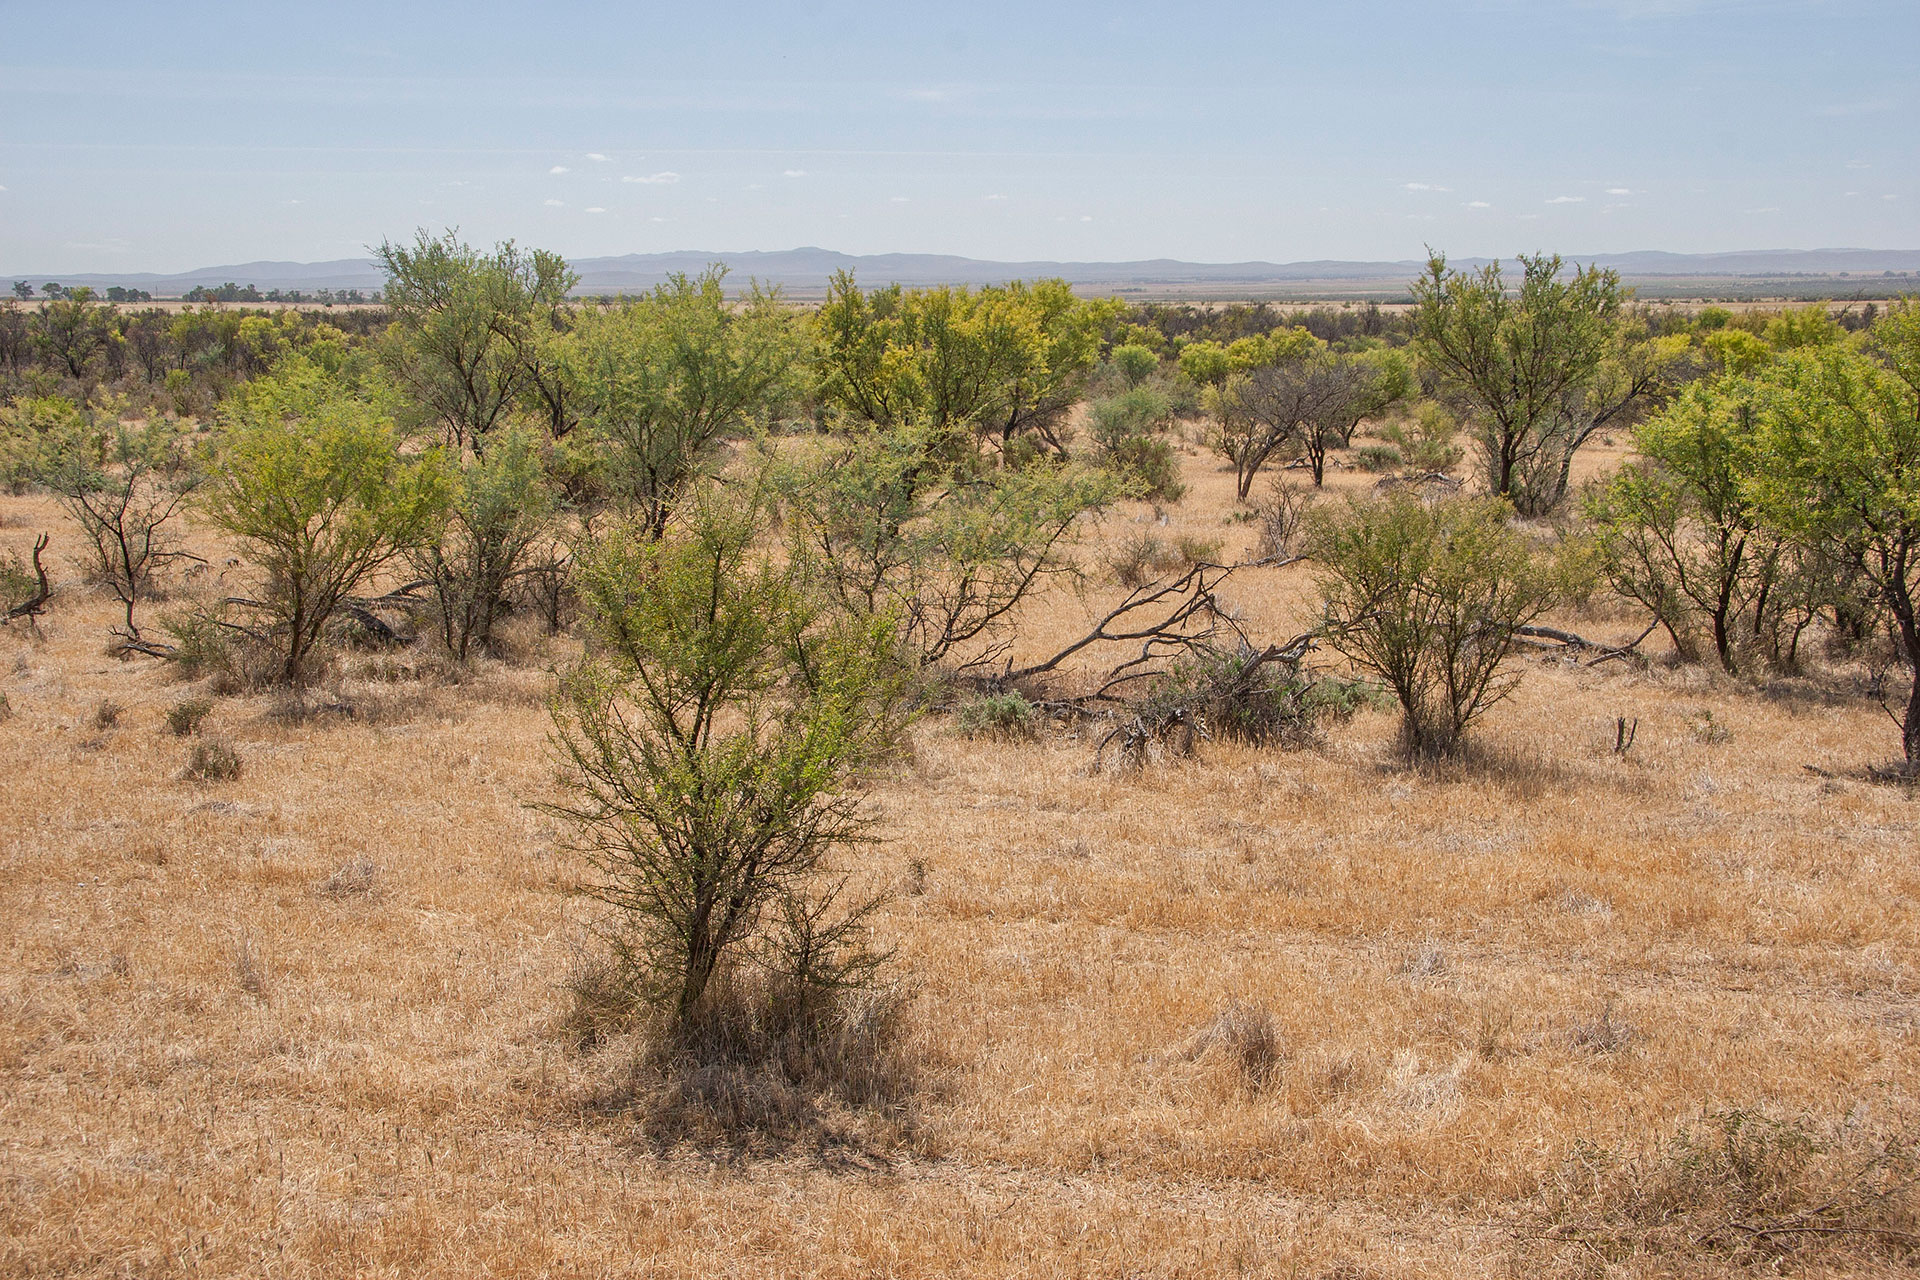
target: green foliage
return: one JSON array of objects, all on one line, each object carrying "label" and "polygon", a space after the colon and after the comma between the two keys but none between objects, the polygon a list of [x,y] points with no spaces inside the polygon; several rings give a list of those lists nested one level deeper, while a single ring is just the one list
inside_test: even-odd
[{"label": "green foliage", "polygon": [[1791,351],[1809,347],[1829,346],[1841,342],[1846,333],[1837,322],[1826,304],[1817,303],[1801,308],[1788,308],[1768,320],[1762,335],[1768,345],[1778,351]]},{"label": "green foliage", "polygon": [[971,433],[1005,447],[1021,434],[1032,433],[1050,451],[1063,452],[1065,414],[1079,399],[1099,353],[1102,334],[1123,308],[1118,302],[1078,300],[1064,281],[1013,282],[1005,286],[904,290],[898,285],[862,292],[849,273],[837,273],[815,321],[820,357],[818,395],[823,403],[866,422],[886,426],[923,423],[938,432]]},{"label": "green foliage", "polygon": [[968,453],[954,459],[950,437],[923,426],[856,432],[835,440],[782,471],[779,481],[788,505],[793,558],[836,605],[858,617],[886,616],[896,624],[901,645],[922,668],[965,657],[982,659],[968,650],[997,641],[1018,605],[1044,582],[1076,571],[1067,553],[1079,524],[1123,495],[1122,483],[1109,473],[1068,464],[1040,464],[1015,470],[984,467]]},{"label": "green foliage", "polygon": [[40,478],[86,537],[88,574],[110,590],[125,612],[120,637],[129,644],[141,641],[135,618],[136,605],[153,593],[155,576],[184,554],[176,545],[172,530],[202,478],[183,432],[174,420],[153,417],[137,424],[118,420],[111,413],[70,417],[64,430],[49,434],[43,450]]},{"label": "green foliage", "polygon": [[961,734],[969,738],[1008,741],[1022,741],[1032,739],[1038,733],[1037,714],[1031,703],[1016,690],[1004,693],[984,695],[961,704],[955,714],[955,726]]},{"label": "green foliage", "polygon": [[1178,502],[1187,489],[1181,478],[1178,457],[1171,443],[1155,434],[1171,420],[1171,409],[1166,396],[1150,386],[1137,386],[1121,394],[1092,402],[1089,414],[1098,463],[1133,482],[1140,497],[1159,502]]},{"label": "green foliage", "polygon": [[68,377],[77,380],[85,377],[95,361],[115,340],[111,307],[94,303],[92,289],[85,287],[74,288],[65,298],[43,302],[30,319],[31,340],[43,357]]},{"label": "green foliage", "polygon": [[1661,386],[1667,371],[1665,360],[1687,345],[1684,336],[1653,352],[1642,330],[1622,320],[1623,289],[1616,272],[1594,268],[1579,269],[1564,279],[1559,256],[1522,256],[1524,275],[1518,292],[1510,292],[1497,261],[1472,274],[1448,270],[1444,256],[1435,255],[1425,276],[1415,282],[1417,352],[1461,411],[1484,462],[1488,488],[1531,516],[1557,508],[1568,490],[1573,457],[1594,431],[1622,417]]},{"label": "green foliage", "polygon": [[1379,433],[1383,440],[1397,449],[1406,466],[1422,473],[1450,473],[1461,461],[1462,449],[1455,443],[1458,432],[1458,420],[1436,401],[1427,400],[1419,403],[1408,417],[1385,426]]},{"label": "green foliage", "polygon": [[1392,472],[1400,468],[1404,459],[1399,449],[1390,443],[1362,445],[1354,451],[1353,462],[1360,470],[1372,473]]},{"label": "green foliage", "polygon": [[1135,343],[1128,343],[1114,347],[1109,356],[1111,363],[1121,374],[1130,389],[1140,387],[1159,367],[1159,356],[1152,347]]},{"label": "green foliage", "polygon": [[699,1010],[715,977],[730,967],[778,964],[796,921],[807,924],[812,978],[850,971],[823,953],[819,915],[825,860],[860,841],[866,826],[850,786],[857,772],[891,748],[902,725],[907,683],[894,657],[890,618],[823,615],[793,566],[753,552],[766,517],[757,495],[707,491],[689,496],[663,538],[644,525],[620,524],[584,547],[579,577],[590,657],[563,682],[552,711],[566,794],[547,809],[568,822],[599,877],[582,891],[612,909],[605,935],[624,989],[685,1023]]},{"label": "green foliage", "polygon": [[1663,412],[1637,431],[1638,458],[1588,494],[1586,509],[1609,582],[1617,593],[1644,606],[1667,633],[1683,660],[1697,660],[1708,646],[1724,670],[1739,671],[1752,659],[1778,666],[1791,661],[1795,639],[1811,617],[1794,577],[1795,548],[1761,523],[1748,494],[1761,457],[1755,383],[1726,377],[1692,385]]},{"label": "green foliage", "polygon": [[1911,303],[1890,310],[1869,333],[1871,356],[1837,343],[1804,348],[1785,357],[1758,386],[1758,457],[1745,491],[1761,518],[1778,532],[1820,551],[1831,563],[1850,566],[1891,617],[1898,644],[1913,673],[1913,687],[1902,720],[1903,748],[1909,767],[1920,766],[1920,573],[1920,315]]},{"label": "green foliage", "polygon": [[536,357],[541,326],[550,331],[558,321],[560,307],[577,277],[559,256],[542,250],[525,254],[510,240],[486,255],[459,241],[453,230],[436,239],[421,230],[411,246],[383,242],[377,253],[387,276],[384,298],[393,318],[382,348],[390,367],[424,417],[438,424],[451,446],[483,450],[488,436],[524,398],[541,390],[535,383],[546,373]]},{"label": "green foliage", "polygon": [[91,414],[63,396],[19,396],[10,405],[0,406],[0,486],[18,495],[45,476],[50,458],[56,456],[69,442],[86,438],[91,428]]},{"label": "green foliage", "polygon": [[305,677],[310,656],[342,602],[384,564],[435,534],[450,496],[447,469],[438,451],[405,455],[378,383],[358,383],[327,371],[304,356],[294,356],[268,376],[245,386],[225,408],[210,480],[203,490],[202,508],[210,523],[235,539],[261,574],[257,599],[249,603],[264,622],[249,635],[277,649],[280,679],[295,684]]},{"label": "green foliage", "polygon": [[1450,499],[1430,506],[1407,494],[1372,502],[1351,501],[1339,510],[1318,509],[1310,515],[1312,553],[1323,569],[1319,579],[1328,643],[1388,686],[1402,707],[1402,741],[1412,754],[1444,753],[1454,748],[1474,721],[1511,691],[1518,678],[1505,671],[1517,628],[1531,622],[1551,603],[1552,577],[1524,537],[1506,524],[1510,508],[1499,499]]},{"label": "green foliage", "polygon": [[473,648],[488,649],[494,645],[494,626],[506,607],[508,590],[548,528],[554,502],[543,476],[539,444],[530,430],[517,426],[498,429],[486,452],[461,466],[453,482],[440,533],[407,550],[408,559],[434,591],[436,620],[442,644],[455,660],[464,662]]},{"label": "green foliage", "polygon": [[804,350],[802,333],[776,294],[754,289],[731,306],[722,287],[724,268],[714,267],[695,279],[676,274],[645,297],[580,312],[573,332],[555,348],[607,489],[626,511],[658,534],[685,489],[711,470],[724,435],[771,421],[788,405]]}]

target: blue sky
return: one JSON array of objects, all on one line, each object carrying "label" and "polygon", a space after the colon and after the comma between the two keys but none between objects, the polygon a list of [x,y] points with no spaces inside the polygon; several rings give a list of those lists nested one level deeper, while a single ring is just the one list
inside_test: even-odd
[{"label": "blue sky", "polygon": [[1464,255],[1845,246],[1920,248],[1920,0],[1362,0],[1198,6],[1155,4],[544,4],[0,3],[0,270],[170,271],[258,259],[357,257],[369,242],[452,225],[475,243],[509,237],[577,257],[674,249],[778,249],[810,244],[852,252],[943,252],[998,259],[1400,259],[1433,246]]}]

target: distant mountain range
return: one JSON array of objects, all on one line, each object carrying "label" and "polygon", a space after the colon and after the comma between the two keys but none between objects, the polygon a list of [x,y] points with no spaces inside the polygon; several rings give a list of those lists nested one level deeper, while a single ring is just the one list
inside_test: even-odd
[{"label": "distant mountain range", "polygon": [[[1424,269],[1419,260],[1196,263],[1165,259],[1125,262],[998,262],[935,254],[852,255],[811,247],[777,252],[682,251],[573,260],[583,294],[633,293],[649,289],[673,272],[698,272],[713,262],[725,262],[737,284],[754,278],[801,296],[818,295],[836,270],[852,270],[864,284],[983,284],[1058,276],[1090,292],[1218,295],[1224,292],[1387,296]],[[1649,251],[1588,256],[1568,255],[1568,260],[1614,268],[1630,281],[1778,279],[1796,277],[1866,277],[1920,273],[1920,250],[1839,249],[1686,254]],[[227,282],[269,290],[374,290],[383,287],[385,277],[371,259],[344,259],[314,263],[259,261],[174,273],[0,273],[0,279],[103,288],[115,285],[144,290],[158,297],[177,297],[197,287],[216,288]],[[1455,266],[1478,267],[1485,259],[1455,259]]]}]

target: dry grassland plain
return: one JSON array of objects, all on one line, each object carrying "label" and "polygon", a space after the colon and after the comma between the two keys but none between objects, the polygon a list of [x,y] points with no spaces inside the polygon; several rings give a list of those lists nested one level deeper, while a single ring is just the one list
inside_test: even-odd
[{"label": "dry grassland plain", "polygon": [[[44,498],[0,496],[0,553],[51,530],[57,595],[44,619],[0,630],[0,956],[0,1274],[11,1276],[1408,1276],[1898,1274],[1915,1262],[1910,1167],[1900,1143],[1920,1117],[1917,796],[1864,775],[1897,751],[1897,733],[1848,668],[1754,686],[1660,663],[1586,666],[1529,654],[1517,694],[1485,719],[1470,758],[1416,770],[1395,757],[1391,714],[1367,710],[1309,750],[1213,745],[1128,775],[1091,770],[1092,738],[1063,729],[1022,744],[967,740],[942,716],[919,723],[910,761],[871,785],[879,841],[856,861],[896,893],[876,922],[901,988],[906,1085],[876,1107],[813,1099],[780,1131],[673,1129],[625,1102],[633,1045],[571,1039],[564,981],[587,934],[581,863],[531,803],[551,794],[546,691],[569,646],[520,631],[513,662],[485,661],[462,683],[413,671],[408,655],[351,655],[306,719],[269,694],[217,698],[201,733],[238,751],[237,779],[194,782],[164,713],[195,692],[158,664],[104,656],[114,605],[78,581],[74,533]],[[1237,574],[1226,593],[1256,635],[1289,636],[1312,622],[1311,566]],[[1156,532],[1249,543],[1216,458],[1187,449],[1188,497]],[[1085,595],[1056,591],[1024,619],[1028,649],[1068,639],[1115,589],[1101,579]],[[1089,531],[1086,562],[1157,517],[1131,505]],[[1616,642],[1640,631],[1632,615],[1587,609],[1554,620]],[[1632,750],[1613,752],[1618,716],[1639,721]],[[1363,490],[1373,477],[1336,471],[1329,488]]]}]

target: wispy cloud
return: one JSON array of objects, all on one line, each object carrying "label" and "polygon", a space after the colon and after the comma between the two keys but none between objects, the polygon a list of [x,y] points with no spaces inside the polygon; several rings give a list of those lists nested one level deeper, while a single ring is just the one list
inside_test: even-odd
[{"label": "wispy cloud", "polygon": [[1610,187],[1605,189],[1605,194],[1613,196],[1627,196],[1635,194],[1632,189],[1624,187]]},{"label": "wispy cloud", "polygon": [[597,206],[590,206],[583,211],[589,214],[603,214],[608,211],[603,207]]},{"label": "wispy cloud", "polygon": [[1492,207],[1489,202],[1481,200],[1464,202],[1464,207],[1471,209],[1481,210],[1488,209]]},{"label": "wispy cloud", "polygon": [[807,170],[796,168],[783,169],[783,176],[789,178],[798,178],[807,176]]},{"label": "wispy cloud", "polygon": [[544,201],[545,206],[550,207],[564,207],[565,202],[555,198],[549,198]]},{"label": "wispy cloud", "polygon": [[1005,194],[997,193],[991,193],[982,198],[987,201],[998,202],[1006,201],[1008,198]]},{"label": "wispy cloud", "polygon": [[895,196],[889,198],[889,203],[900,204],[904,204],[909,203],[909,198],[904,196]]},{"label": "wispy cloud", "polygon": [[626,175],[620,180],[624,183],[658,185],[668,185],[675,184],[681,181],[681,174],[671,171],[662,171],[647,175]]},{"label": "wispy cloud", "polygon": [[1417,181],[1404,183],[1404,189],[1413,192],[1433,192],[1442,193],[1449,192],[1451,188],[1441,185]]},{"label": "wispy cloud", "polygon": [[1890,112],[1898,108],[1899,102],[1889,94],[1874,98],[1827,104],[1815,108],[1814,115],[1825,118],[1845,118]]},{"label": "wispy cloud", "polygon": [[1582,203],[1586,200],[1584,196],[1575,196],[1563,195],[1548,199],[1545,203],[1549,205],[1564,205]]},{"label": "wispy cloud", "polygon": [[569,167],[562,165],[554,165],[548,171],[550,175],[561,175],[571,172]]},{"label": "wispy cloud", "polygon": [[586,154],[586,159],[596,163],[610,163],[612,158],[603,153],[593,152]]}]

